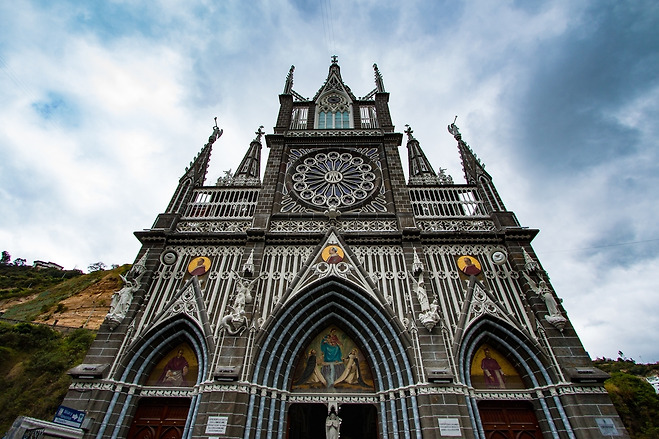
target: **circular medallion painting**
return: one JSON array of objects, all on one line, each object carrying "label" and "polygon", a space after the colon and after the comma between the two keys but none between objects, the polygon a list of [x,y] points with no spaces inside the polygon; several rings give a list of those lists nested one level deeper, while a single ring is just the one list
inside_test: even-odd
[{"label": "circular medallion painting", "polygon": [[187,269],[189,274],[193,276],[201,276],[205,274],[210,268],[211,262],[208,257],[196,257],[190,262]]},{"label": "circular medallion painting", "polygon": [[302,156],[291,165],[287,177],[287,183],[290,191],[302,204],[315,209],[323,209],[334,208],[339,209],[356,208],[368,201],[375,193],[381,182],[381,174],[378,166],[369,158],[354,151],[329,151],[325,152],[313,152]]}]

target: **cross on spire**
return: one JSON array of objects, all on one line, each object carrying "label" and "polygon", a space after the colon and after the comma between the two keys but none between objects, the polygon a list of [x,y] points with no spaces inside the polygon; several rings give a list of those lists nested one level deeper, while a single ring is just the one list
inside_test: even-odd
[{"label": "cross on spire", "polygon": [[406,124],[407,129],[403,132],[408,135],[408,139],[413,139],[414,137],[412,135],[413,131],[410,125]]},{"label": "cross on spire", "polygon": [[258,130],[255,133],[257,136],[254,140],[260,143],[261,142],[261,138],[265,133],[263,130],[264,127],[263,126],[259,126]]},{"label": "cross on spire", "polygon": [[337,64],[338,62],[338,56],[336,55],[332,55],[331,59],[333,64]]}]

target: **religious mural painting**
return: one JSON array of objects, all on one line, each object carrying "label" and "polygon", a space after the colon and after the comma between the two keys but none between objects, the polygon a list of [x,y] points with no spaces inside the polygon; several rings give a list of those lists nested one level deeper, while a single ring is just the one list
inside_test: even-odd
[{"label": "religious mural painting", "polygon": [[470,369],[471,383],[474,388],[487,389],[521,389],[525,387],[518,372],[512,364],[500,353],[489,345],[483,344],[476,352],[472,360]]},{"label": "religious mural painting", "polygon": [[195,385],[197,381],[199,367],[197,358],[189,344],[183,343],[176,347],[161,359],[151,372],[145,385],[158,386],[186,387]]},{"label": "religious mural painting", "polygon": [[331,326],[320,332],[304,349],[304,354],[297,363],[293,380],[292,389],[303,391],[316,390],[329,391],[333,390],[340,391],[374,391],[374,385],[371,371],[367,361],[360,349],[355,344],[353,340],[337,327]]},{"label": "religious mural painting", "polygon": [[475,256],[467,255],[462,255],[457,258],[457,264],[459,269],[462,274],[469,277],[474,276],[479,276],[482,272],[482,268],[480,263]]},{"label": "religious mural painting", "polygon": [[204,275],[209,271],[211,264],[210,258],[206,257],[197,257],[192,259],[188,266],[187,271],[190,276],[195,276],[200,277]]},{"label": "religious mural painting", "polygon": [[343,249],[337,245],[329,245],[322,250],[321,256],[324,261],[329,264],[336,264],[343,261],[343,259],[345,256]]}]

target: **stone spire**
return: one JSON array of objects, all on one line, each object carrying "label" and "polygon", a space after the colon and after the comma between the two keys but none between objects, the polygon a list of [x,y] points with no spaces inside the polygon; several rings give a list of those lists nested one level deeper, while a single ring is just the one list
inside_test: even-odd
[{"label": "stone spire", "polygon": [[492,178],[485,170],[485,166],[481,161],[474,153],[469,145],[464,141],[454,120],[452,124],[448,125],[448,130],[454,137],[458,143],[458,147],[461,157],[465,178],[468,184],[476,184],[482,192],[484,199],[489,205],[490,211],[507,211],[501,199],[492,182]]},{"label": "stone spire", "polygon": [[318,91],[312,100],[315,101],[323,94],[333,91],[341,93],[346,93],[353,102],[356,98],[349,87],[342,80],[337,56],[333,55],[331,59],[332,62],[329,68],[328,76],[325,82]]},{"label": "stone spire", "polygon": [[417,139],[413,135],[413,131],[409,125],[406,125],[407,129],[404,132],[408,135],[407,147],[408,151],[409,173],[409,185],[438,184],[453,184],[452,178],[446,175],[440,167],[441,172],[439,178],[429,161],[425,155]]},{"label": "stone spire", "polygon": [[385,88],[382,75],[381,74],[376,63],[374,63],[373,66],[374,70],[375,78],[376,89],[378,93],[382,93],[385,92]]},{"label": "stone spire", "polygon": [[466,181],[470,184],[475,184],[481,175],[485,175],[489,176],[485,170],[485,166],[481,161],[474,153],[469,145],[461,139],[462,137],[460,132],[454,121],[454,122],[448,126],[448,130],[454,137],[458,143],[458,148],[460,153]]},{"label": "stone spire", "polygon": [[184,175],[180,178],[178,187],[167,209],[167,213],[179,213],[180,209],[188,202],[192,192],[189,188],[203,186],[205,181],[213,145],[222,134],[223,130],[218,127],[217,122],[217,117],[215,117],[215,123],[212,134],[208,137],[208,142],[186,169]]},{"label": "stone spire", "polygon": [[265,133],[261,125],[255,133],[256,137],[251,142],[249,147],[244,157],[236,171],[231,177],[229,172],[226,177],[219,178],[217,183],[218,185],[245,186],[260,186],[260,161],[262,145],[261,138]]},{"label": "stone spire", "polygon": [[295,65],[292,65],[286,78],[285,86],[284,89],[283,94],[292,94],[293,80],[293,73],[295,69]]}]

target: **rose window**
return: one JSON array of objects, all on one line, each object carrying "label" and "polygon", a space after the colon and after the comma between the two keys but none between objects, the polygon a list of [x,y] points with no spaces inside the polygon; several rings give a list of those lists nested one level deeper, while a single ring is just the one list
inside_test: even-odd
[{"label": "rose window", "polygon": [[374,192],[378,184],[379,168],[368,158],[352,152],[344,152],[333,151],[325,153],[313,153],[302,157],[294,163],[289,173],[293,193],[297,195],[299,200],[316,208],[339,208],[354,206],[368,199]]}]

